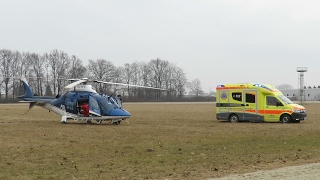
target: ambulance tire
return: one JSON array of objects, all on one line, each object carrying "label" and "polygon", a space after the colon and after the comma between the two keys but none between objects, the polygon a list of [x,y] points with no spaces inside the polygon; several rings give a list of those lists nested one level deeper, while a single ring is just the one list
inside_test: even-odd
[{"label": "ambulance tire", "polygon": [[292,117],[291,116],[287,114],[283,114],[280,118],[280,122],[285,123],[291,123],[292,121]]},{"label": "ambulance tire", "polygon": [[234,123],[240,122],[239,121],[239,119],[237,115],[235,114],[231,114],[229,117],[229,122]]}]

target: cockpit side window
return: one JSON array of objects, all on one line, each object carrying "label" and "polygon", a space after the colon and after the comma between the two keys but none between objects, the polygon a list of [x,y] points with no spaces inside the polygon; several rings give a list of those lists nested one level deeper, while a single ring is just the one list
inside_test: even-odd
[{"label": "cockpit side window", "polygon": [[277,106],[277,103],[279,103],[279,100],[276,98],[272,96],[267,96],[266,99],[266,105],[271,106]]}]

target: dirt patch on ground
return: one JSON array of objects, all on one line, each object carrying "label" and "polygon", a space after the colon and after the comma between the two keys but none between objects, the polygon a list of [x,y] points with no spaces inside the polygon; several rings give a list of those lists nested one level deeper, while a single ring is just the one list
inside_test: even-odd
[{"label": "dirt patch on ground", "polygon": [[298,166],[294,166],[281,168],[273,170],[259,171],[251,173],[240,174],[236,175],[231,175],[220,178],[216,178],[208,179],[209,180],[218,180],[216,179],[223,180],[258,180],[256,179],[263,180],[269,180],[273,179],[282,180],[299,180],[303,179],[314,180],[319,179],[320,175],[320,163],[312,163],[314,164],[309,164]]}]

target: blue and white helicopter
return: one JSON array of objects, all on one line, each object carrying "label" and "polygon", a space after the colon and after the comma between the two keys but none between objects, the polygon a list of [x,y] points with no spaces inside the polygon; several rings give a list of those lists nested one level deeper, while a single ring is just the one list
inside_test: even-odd
[{"label": "blue and white helicopter", "polygon": [[[88,123],[92,123],[92,121],[96,121],[99,125],[103,121],[108,121],[116,125],[120,124],[122,120],[127,120],[131,115],[129,112],[122,108],[122,106],[119,102],[119,99],[106,95],[97,93],[93,88],[92,85],[88,85],[85,83],[89,82],[87,78],[80,79],[66,86],[67,92],[58,97],[34,96],[32,91],[25,78],[21,78],[25,91],[24,95],[17,97],[23,101],[19,102],[29,103],[29,109],[27,112],[31,109],[36,105],[53,112],[61,115],[61,123],[66,124],[68,119],[76,121],[85,121]],[[165,89],[149,87],[143,86],[109,82],[97,81],[92,82],[100,83],[121,85],[138,87],[149,88],[159,90],[165,90]]]}]

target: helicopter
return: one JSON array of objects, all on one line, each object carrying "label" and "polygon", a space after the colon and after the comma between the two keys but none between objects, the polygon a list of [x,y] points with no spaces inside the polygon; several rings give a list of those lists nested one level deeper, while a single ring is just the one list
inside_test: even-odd
[{"label": "helicopter", "polygon": [[[55,97],[41,96],[35,96],[32,91],[25,77],[20,78],[26,94],[16,97],[22,100],[18,102],[29,103],[29,109],[26,113],[30,110],[36,105],[53,112],[61,116],[61,123],[66,124],[69,119],[76,121],[85,121],[90,124],[95,120],[99,125],[103,121],[107,121],[115,125],[120,124],[124,120],[129,123],[127,119],[130,118],[131,114],[123,108],[117,97],[109,96],[105,94],[100,94],[96,92],[92,86],[86,83],[89,82],[88,78],[76,79],[68,79],[74,82],[64,87],[68,90],[63,94]],[[106,82],[96,80],[92,82],[99,83],[121,85],[139,87],[154,89],[159,90],[165,90],[165,89],[143,86],[120,83]]]}]

